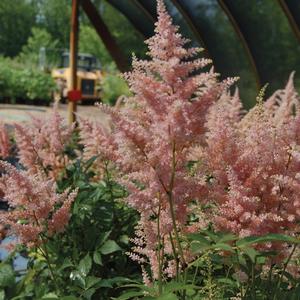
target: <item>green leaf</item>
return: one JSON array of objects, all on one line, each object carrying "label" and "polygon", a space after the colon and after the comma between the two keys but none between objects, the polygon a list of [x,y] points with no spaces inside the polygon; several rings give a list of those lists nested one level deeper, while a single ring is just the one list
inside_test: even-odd
[{"label": "green leaf", "polygon": [[98,288],[102,288],[100,287],[107,288],[111,288],[113,287],[112,282],[108,279],[104,279],[100,281],[96,284],[97,289]]},{"label": "green leaf", "polygon": [[190,234],[189,233],[188,238],[191,240],[199,242],[199,243],[204,245],[207,246],[211,244],[211,242],[205,237],[201,234],[196,234],[196,233],[194,234]]},{"label": "green leaf", "polygon": [[209,230],[203,230],[202,232],[208,236],[212,241],[217,242],[219,240],[219,236],[215,233],[208,229]]},{"label": "green leaf", "polygon": [[169,294],[165,294],[161,296],[156,298],[158,300],[178,300],[178,297],[172,293],[167,293]]},{"label": "green leaf", "polygon": [[88,289],[100,282],[103,279],[96,277],[92,276],[88,276],[86,280],[86,289]]},{"label": "green leaf", "polygon": [[250,248],[246,247],[248,248],[243,248],[243,252],[251,259],[252,263],[255,263],[256,262],[256,258],[259,254],[259,252],[252,248]]},{"label": "green leaf", "polygon": [[93,255],[93,259],[96,264],[101,265],[102,265],[102,261],[101,254],[97,251],[95,251]]},{"label": "green leaf", "polygon": [[0,292],[0,300],[5,300],[5,292],[6,291],[2,290]]},{"label": "green leaf", "polygon": [[212,246],[215,250],[216,249],[227,251],[234,253],[235,252],[231,246],[227,244],[223,243],[218,243]]},{"label": "green leaf", "polygon": [[266,242],[275,241],[285,242],[293,244],[299,244],[300,242],[300,240],[296,238],[287,235],[279,234],[267,234],[269,235],[261,236],[262,237],[254,236],[246,237],[237,241],[236,245],[239,247],[242,247],[251,244],[258,243],[262,243]]},{"label": "green leaf", "polygon": [[0,288],[9,287],[11,287],[15,282],[15,278],[13,269],[11,265],[7,264],[1,264],[0,267]]},{"label": "green leaf", "polygon": [[84,292],[82,295],[85,299],[90,300],[93,295],[96,291],[97,290],[93,288],[85,291]]},{"label": "green leaf", "polygon": [[74,296],[65,296],[61,298],[59,299],[61,300],[78,300],[78,298]]},{"label": "green leaf", "polygon": [[186,284],[178,282],[172,281],[173,282],[166,283],[165,286],[165,292],[169,293],[172,292],[176,292],[182,290],[193,290],[197,289],[197,286],[189,284]]},{"label": "green leaf", "polygon": [[76,284],[82,288],[82,290],[85,286],[85,276],[84,276],[78,271],[73,271],[75,272],[71,272],[70,277],[71,280],[75,282],[75,284]]},{"label": "green leaf", "polygon": [[73,267],[74,265],[69,258],[66,258],[63,263],[61,267],[60,266],[59,271],[61,271],[69,267]]},{"label": "green leaf", "polygon": [[91,167],[98,157],[99,156],[94,156],[92,157],[85,162],[85,171],[86,171]]},{"label": "green leaf", "polygon": [[59,298],[56,294],[52,293],[49,293],[45,295],[40,299],[47,300],[59,299]]},{"label": "green leaf", "polygon": [[266,263],[267,258],[264,256],[257,256],[256,258],[256,262],[257,264],[261,264],[262,265]]},{"label": "green leaf", "polygon": [[237,285],[236,281],[232,280],[233,279],[222,277],[224,278],[220,278],[216,280],[220,283],[221,283],[235,287],[237,286]]},{"label": "green leaf", "polygon": [[127,292],[123,294],[117,298],[115,299],[118,300],[126,300],[131,299],[135,297],[143,296],[144,295],[144,291],[131,291]]},{"label": "green leaf", "polygon": [[110,231],[102,233],[100,236],[99,240],[98,245],[103,245],[108,238],[111,233],[111,229]]},{"label": "green leaf", "polygon": [[222,243],[230,241],[234,241],[235,240],[238,238],[236,235],[232,234],[225,234],[223,235],[222,235],[218,242],[222,242]]},{"label": "green leaf", "polygon": [[115,241],[111,240],[107,240],[100,249],[99,249],[101,253],[105,255],[108,254],[121,250],[121,249]]},{"label": "green leaf", "polygon": [[211,246],[209,245],[205,245],[202,243],[198,241],[193,241],[191,244],[190,248],[191,248],[192,253],[198,253],[208,249],[210,249]]},{"label": "green leaf", "polygon": [[90,257],[88,253],[79,263],[78,269],[80,273],[84,276],[87,276],[91,269],[92,263],[91,257]]}]

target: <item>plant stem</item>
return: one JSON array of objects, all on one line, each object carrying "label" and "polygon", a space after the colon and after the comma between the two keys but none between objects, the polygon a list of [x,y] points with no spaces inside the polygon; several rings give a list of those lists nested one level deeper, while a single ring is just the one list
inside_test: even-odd
[{"label": "plant stem", "polygon": [[176,262],[176,279],[178,282],[179,276],[179,261],[177,253],[173,239],[172,235],[173,234],[169,233],[169,236],[171,244],[174,257],[174,258]]},{"label": "plant stem", "polygon": [[46,246],[44,242],[44,239],[42,238],[44,244],[44,248],[38,247],[46,260],[47,264],[51,274],[52,279],[56,289],[56,291],[59,295],[59,287],[54,274],[53,268],[52,268],[48,252]]},{"label": "plant stem", "polygon": [[276,300],[277,298],[277,291],[279,290],[283,277],[285,271],[295,251],[297,246],[297,245],[296,243],[293,247],[293,248],[290,254],[287,259],[286,264],[285,262],[284,267],[282,271],[276,287],[274,295],[273,300]]},{"label": "plant stem", "polygon": [[172,222],[174,232],[176,241],[178,246],[179,253],[181,257],[183,268],[187,265],[185,261],[184,256],[179,237],[178,230],[176,223],[176,218],[173,200],[173,189],[175,177],[176,161],[176,153],[175,142],[172,142],[172,166],[171,177],[168,194],[168,198]]},{"label": "plant stem", "polygon": [[162,272],[163,256],[161,259],[161,247],[160,230],[160,217],[161,207],[161,203],[159,203],[159,210],[157,220],[157,225],[158,243],[158,259],[159,269],[158,280],[159,292],[159,296],[161,296],[162,292]]},{"label": "plant stem", "polygon": [[[185,261],[185,260],[182,247],[180,242],[178,230],[176,222],[176,218],[173,200],[173,190],[175,178],[176,166],[176,152],[175,141],[173,141],[172,144],[172,164],[171,177],[168,192],[167,192],[170,209],[171,216],[174,234],[175,234],[175,238],[178,248],[181,259],[182,265],[182,269],[185,269],[187,265]],[[184,289],[182,295],[182,300],[184,300],[186,295],[186,291]],[[184,272],[184,281],[186,281],[186,275],[187,277],[186,270]],[[176,252],[176,247],[175,250]]]}]

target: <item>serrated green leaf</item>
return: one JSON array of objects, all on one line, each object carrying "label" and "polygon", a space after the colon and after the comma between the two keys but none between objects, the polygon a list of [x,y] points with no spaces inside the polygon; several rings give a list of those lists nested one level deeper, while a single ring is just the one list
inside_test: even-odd
[{"label": "serrated green leaf", "polygon": [[45,295],[40,299],[47,300],[52,300],[59,299],[59,298],[56,294],[52,293],[49,293]]},{"label": "serrated green leaf", "polygon": [[101,265],[102,265],[102,259],[101,254],[97,251],[95,251],[93,255],[93,259],[96,264]]},{"label": "serrated green leaf", "polygon": [[115,299],[118,300],[126,300],[131,299],[135,297],[143,296],[144,295],[144,291],[131,291],[127,292],[123,294],[117,298]]},{"label": "serrated green leaf", "polygon": [[86,289],[88,289],[92,287],[101,281],[103,279],[96,277],[92,276],[88,276],[86,279]]},{"label": "serrated green leaf", "polygon": [[82,288],[82,290],[85,286],[85,276],[84,276],[78,271],[72,271],[70,275],[70,279],[76,283],[74,284],[76,284]]},{"label": "serrated green leaf", "polygon": [[96,289],[92,288],[91,289],[84,291],[82,295],[84,299],[90,300],[93,295],[96,291]]},{"label": "serrated green leaf", "polygon": [[296,238],[287,235],[279,234],[268,234],[268,235],[257,237],[259,236],[254,236],[246,237],[237,241],[236,244],[238,247],[242,247],[250,244],[261,243],[273,241],[285,242],[293,244],[299,244],[300,242],[300,240]]},{"label": "serrated green leaf", "polygon": [[91,258],[89,254],[87,254],[79,263],[78,269],[80,273],[84,276],[87,276],[91,269],[92,263],[92,262]]},{"label": "serrated green leaf", "polygon": [[232,234],[225,234],[223,235],[222,235],[220,239],[219,238],[218,242],[222,242],[222,243],[236,240],[238,237],[236,235]]},{"label": "serrated green leaf", "polygon": [[243,248],[243,252],[251,259],[252,263],[255,263],[256,261],[256,257],[258,256],[259,252],[252,248],[250,248],[246,247],[248,248]]},{"label": "serrated green leaf", "polygon": [[59,269],[59,271],[61,271],[69,267],[73,267],[74,265],[71,261],[71,260],[67,258],[68,259],[65,259],[62,265]]},{"label": "serrated green leaf", "polygon": [[13,269],[11,265],[7,264],[1,264],[0,267],[0,288],[11,287],[15,282],[15,278]]},{"label": "serrated green leaf", "polygon": [[107,240],[101,247],[99,250],[102,254],[107,255],[105,254],[110,254],[117,251],[121,250],[121,249],[115,241],[111,240]]},{"label": "serrated green leaf", "polygon": [[0,300],[5,300],[5,291],[4,290],[0,290]]},{"label": "serrated green leaf", "polygon": [[182,290],[194,290],[198,288],[194,285],[188,284],[177,282],[176,282],[173,281],[166,284],[164,289],[166,293],[176,292]]},{"label": "serrated green leaf", "polygon": [[205,245],[202,243],[198,241],[193,241],[191,244],[190,248],[191,248],[192,253],[196,253],[194,254],[201,252],[206,251],[204,250],[210,249],[211,246],[209,245]]},{"label": "serrated green leaf", "polygon": [[169,294],[165,294],[160,296],[155,299],[159,300],[178,300],[178,298],[175,294],[171,293],[167,293]]},{"label": "serrated green leaf", "polygon": [[231,246],[227,244],[223,243],[218,243],[214,245],[213,244],[212,248],[221,250],[228,251],[233,253],[235,252]]},{"label": "serrated green leaf", "polygon": [[188,238],[193,241],[197,241],[202,244],[206,246],[210,245],[211,243],[206,237],[200,234],[196,234],[196,233],[194,234],[190,234],[189,233]]}]

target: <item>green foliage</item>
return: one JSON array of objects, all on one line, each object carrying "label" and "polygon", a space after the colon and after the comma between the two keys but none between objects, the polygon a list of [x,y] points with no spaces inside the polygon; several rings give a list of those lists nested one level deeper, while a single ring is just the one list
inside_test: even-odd
[{"label": "green foliage", "polygon": [[28,39],[27,44],[22,47],[22,51],[19,55],[19,60],[24,64],[32,67],[33,66],[38,67],[40,63],[40,51],[42,47],[45,48],[45,52],[47,53],[47,59],[52,58],[51,61],[57,59],[58,54],[57,49],[59,41],[54,39],[46,30],[41,28],[33,27],[31,36]]},{"label": "green foliage", "polygon": [[128,86],[124,79],[121,76],[121,75],[115,72],[108,72],[103,78],[101,86],[102,89],[101,94],[101,100],[105,103],[110,105],[114,105],[120,96],[128,96],[130,95],[130,91]]},{"label": "green foliage", "polygon": [[18,98],[27,98],[32,100],[37,99],[43,99],[46,103],[51,100],[51,94],[55,89],[55,84],[53,80],[49,74],[46,74],[34,68],[27,68],[23,65],[16,62],[10,59],[0,58],[0,97],[10,98],[12,102],[13,101]]},{"label": "green foliage", "polygon": [[22,47],[26,42],[30,34],[32,26],[34,26],[36,18],[36,7],[30,1],[24,0],[0,0],[0,18],[1,22],[0,31],[0,55],[8,56],[13,57],[17,55],[20,51]]},{"label": "green foliage", "polygon": [[[93,181],[94,174],[90,169],[95,157],[90,160],[84,163],[80,159],[66,169],[66,175],[58,184],[58,190],[62,191],[67,187],[79,187],[78,195],[73,206],[71,219],[68,227],[63,234],[58,234],[48,241],[46,248],[52,268],[49,269],[48,263],[38,250],[29,253],[30,259],[28,270],[22,280],[14,284],[9,292],[12,299],[109,299],[113,296],[118,296],[122,290],[116,288],[122,283],[126,282],[128,277],[134,278],[138,277],[137,266],[130,261],[125,252],[129,251],[129,236],[132,236],[137,219],[137,215],[119,200],[124,196],[124,190],[112,180],[111,174],[107,171],[102,182]],[[1,269],[0,271],[0,284],[1,282]]]},{"label": "green foliage", "polygon": [[90,26],[86,25],[82,25],[80,28],[79,45],[79,51],[85,53],[89,53],[97,57],[103,67],[105,68],[112,63],[112,59],[99,36],[96,32],[95,29]]},{"label": "green foliage", "polygon": [[106,1],[102,1],[101,14],[106,24],[114,37],[115,37],[118,44],[127,57],[129,62],[131,61],[132,51],[139,57],[145,57],[146,49],[144,42],[143,43],[144,38],[123,15],[112,6]]},{"label": "green foliage", "polygon": [[61,48],[68,48],[69,42],[70,28],[71,6],[71,0],[37,0],[39,4],[39,13],[38,11],[40,17],[39,22],[39,26],[46,29],[55,40],[58,40],[58,46]]},{"label": "green foliage", "polygon": [[[117,300],[136,299],[155,299],[206,300],[228,300],[232,299],[253,300],[257,299],[262,300],[277,299],[299,299],[300,284],[299,279],[295,278],[287,269],[296,248],[300,244],[300,240],[286,235],[274,234],[258,237],[239,238],[233,235],[220,232],[215,232],[210,229],[201,231],[197,234],[189,234],[183,244],[189,245],[196,258],[190,262],[179,278],[170,280],[163,283],[161,293],[159,290],[159,282],[154,282],[153,286],[149,287],[139,283],[133,282],[125,285],[127,289]],[[272,251],[258,251],[257,245],[275,241],[278,242],[285,242],[291,245],[291,253],[282,264],[276,264],[272,263],[279,253]]]}]

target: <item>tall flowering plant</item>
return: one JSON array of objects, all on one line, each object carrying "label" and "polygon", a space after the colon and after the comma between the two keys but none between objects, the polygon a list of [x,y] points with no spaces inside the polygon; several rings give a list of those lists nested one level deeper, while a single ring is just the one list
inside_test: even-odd
[{"label": "tall flowering plant", "polygon": [[1,224],[5,224],[8,228],[10,233],[16,236],[16,243],[24,245],[30,248],[36,246],[40,246],[44,241],[55,233],[63,231],[69,219],[69,213],[70,207],[76,196],[76,191],[69,193],[68,190],[61,194],[56,193],[56,183],[52,180],[46,180],[42,177],[38,175],[31,175],[28,171],[18,170],[10,164],[4,161],[0,161],[1,172],[3,173],[0,179],[0,186],[4,193],[4,199],[8,204],[10,208],[7,212],[2,212],[1,217]]},{"label": "tall flowering plant", "polygon": [[70,208],[77,194],[76,190],[72,191],[71,193],[67,190],[61,194],[56,193],[56,183],[52,180],[48,180],[40,174],[31,175],[29,171],[24,171],[18,170],[13,166],[6,162],[0,160],[0,166],[2,175],[0,179],[0,187],[4,194],[3,199],[9,204],[9,210],[1,213],[0,218],[1,225],[7,227],[7,234],[11,236],[15,237],[14,244],[26,246],[28,248],[38,249],[46,261],[50,270],[53,281],[57,287],[56,281],[47,248],[48,239],[56,233],[64,231],[65,227],[68,223],[70,216]]},{"label": "tall flowering plant", "polygon": [[65,152],[67,146],[71,143],[74,126],[68,126],[55,108],[47,119],[42,119],[33,117],[30,124],[27,123],[23,125],[19,124],[15,124],[15,136],[20,163],[32,174],[42,173],[49,178],[58,179],[59,175],[69,163],[69,159]]},{"label": "tall flowering plant", "polygon": [[[139,60],[133,57],[133,71],[124,75],[134,96],[127,99],[123,108],[119,109],[100,106],[102,110],[110,115],[112,122],[111,132],[97,129],[97,139],[101,140],[100,144],[94,142],[94,148],[92,142],[86,143],[86,149],[98,152],[114,162],[121,175],[119,181],[126,187],[129,194],[125,201],[140,213],[140,221],[133,241],[135,245],[130,256],[142,264],[145,283],[157,278],[160,282],[164,279],[178,275],[179,271],[185,267],[190,258],[190,254],[186,248],[182,246],[182,233],[186,231],[190,206],[193,200],[200,199],[206,192],[204,176],[192,174],[188,167],[190,149],[202,144],[205,130],[205,117],[209,108],[236,79],[229,79],[220,83],[216,79],[217,75],[212,69],[207,72],[198,72],[209,64],[211,60],[195,57],[200,48],[184,48],[188,41],[179,34],[177,26],[173,26],[162,0],[157,2],[158,19],[155,30],[156,34],[146,42],[149,48],[148,54],[152,60]],[[149,264],[150,273],[143,268]],[[85,123],[86,133],[89,127]],[[94,130],[91,124],[89,131]]]},{"label": "tall flowering plant", "polygon": [[[218,229],[235,233],[241,237],[254,236],[260,236],[272,233],[278,234],[282,233],[294,236],[299,232],[300,208],[299,196],[300,186],[299,151],[300,147],[299,132],[300,127],[299,98],[293,85],[293,73],[285,88],[276,92],[264,103],[260,98],[258,104],[246,114],[242,113],[240,100],[237,94],[232,97],[227,94],[211,109],[207,124],[208,132],[206,136],[206,149],[200,153],[199,159],[207,163],[207,173],[211,175],[211,182],[210,197],[217,205],[217,213],[212,220]],[[283,243],[270,242],[263,245],[263,249],[289,250],[288,246]]]}]

